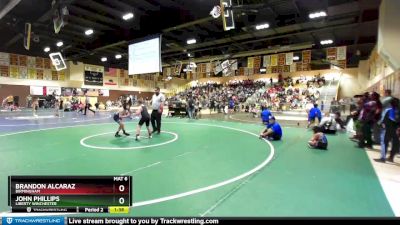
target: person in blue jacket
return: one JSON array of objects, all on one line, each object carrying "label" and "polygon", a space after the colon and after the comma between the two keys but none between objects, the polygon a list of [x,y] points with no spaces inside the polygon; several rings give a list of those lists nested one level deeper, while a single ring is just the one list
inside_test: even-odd
[{"label": "person in blue jacket", "polygon": [[310,111],[308,117],[308,123],[307,128],[309,128],[311,124],[315,124],[315,119],[318,118],[318,124],[321,120],[322,114],[320,109],[318,108],[318,104],[314,104],[314,106]]},{"label": "person in blue jacket", "polygon": [[266,125],[266,129],[261,132],[259,138],[266,138],[270,140],[281,140],[283,134],[282,129],[279,123],[277,123],[275,117],[271,116],[269,118],[269,123],[270,124]]},{"label": "person in blue jacket", "polygon": [[264,125],[268,125],[269,123],[269,117],[273,116],[272,115],[272,114],[268,108],[267,107],[263,107],[263,109],[261,113],[261,116],[262,122]]}]

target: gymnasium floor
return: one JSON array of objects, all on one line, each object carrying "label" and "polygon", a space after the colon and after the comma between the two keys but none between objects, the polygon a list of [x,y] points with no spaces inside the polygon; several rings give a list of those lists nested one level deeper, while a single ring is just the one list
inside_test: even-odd
[{"label": "gymnasium floor", "polygon": [[[329,137],[329,151],[309,150],[306,143],[312,132],[297,126],[297,119],[284,124],[284,140],[271,143],[256,138],[263,126],[254,123],[244,115],[222,116],[213,116],[194,121],[186,119],[163,118],[162,135],[156,135],[150,140],[144,137],[139,142],[135,142],[132,137],[115,138],[114,133],[117,127],[110,117],[110,113],[96,113],[95,117],[91,113],[86,117],[73,113],[65,113],[65,118],[53,118],[51,112],[39,112],[40,118],[31,118],[31,112],[1,112],[0,117],[0,153],[2,160],[0,167],[0,213],[8,211],[7,200],[7,175],[113,175],[124,174],[133,176],[134,196],[134,206],[131,210],[131,216],[236,216],[279,217],[293,216],[354,217],[390,217],[394,215],[377,176],[365,151],[354,147],[354,143],[349,141],[344,133]],[[127,121],[128,131],[132,134],[138,120]]]}]

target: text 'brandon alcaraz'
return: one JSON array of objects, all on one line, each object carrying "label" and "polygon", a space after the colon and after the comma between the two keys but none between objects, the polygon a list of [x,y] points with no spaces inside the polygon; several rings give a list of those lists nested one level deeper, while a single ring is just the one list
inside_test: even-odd
[{"label": "text 'brandon alcaraz'", "polygon": [[43,189],[52,190],[75,190],[76,188],[76,184],[70,183],[72,184],[66,183],[58,183],[40,184],[41,183],[35,184],[36,183],[30,184],[17,184],[19,183],[15,184],[15,193],[31,193],[29,194],[37,193],[41,193],[40,190],[45,190]]}]

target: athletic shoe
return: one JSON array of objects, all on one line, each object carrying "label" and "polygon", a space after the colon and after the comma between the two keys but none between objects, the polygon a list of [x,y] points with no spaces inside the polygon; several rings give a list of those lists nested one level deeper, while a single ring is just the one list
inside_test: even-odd
[{"label": "athletic shoe", "polygon": [[122,133],[126,136],[130,136],[130,134],[128,133]]},{"label": "athletic shoe", "polygon": [[148,135],[150,136],[147,138],[152,139],[152,135]]},{"label": "athletic shoe", "polygon": [[137,137],[136,136],[135,141],[139,141],[139,138]]},{"label": "athletic shoe", "polygon": [[386,161],[393,163],[394,161],[394,159],[390,157],[386,159],[388,160]]},{"label": "athletic shoe", "polygon": [[115,134],[115,137],[121,137],[121,135],[117,134]]},{"label": "athletic shoe", "polygon": [[379,162],[384,163],[386,162],[386,159],[378,158],[379,159],[374,159],[375,162]]}]

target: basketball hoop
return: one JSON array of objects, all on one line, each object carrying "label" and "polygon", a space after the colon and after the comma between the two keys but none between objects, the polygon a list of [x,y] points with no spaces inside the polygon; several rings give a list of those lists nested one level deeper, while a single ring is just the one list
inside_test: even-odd
[{"label": "basketball hoop", "polygon": [[219,18],[221,15],[221,7],[219,6],[214,6],[211,12],[210,11],[210,15],[214,18]]}]

